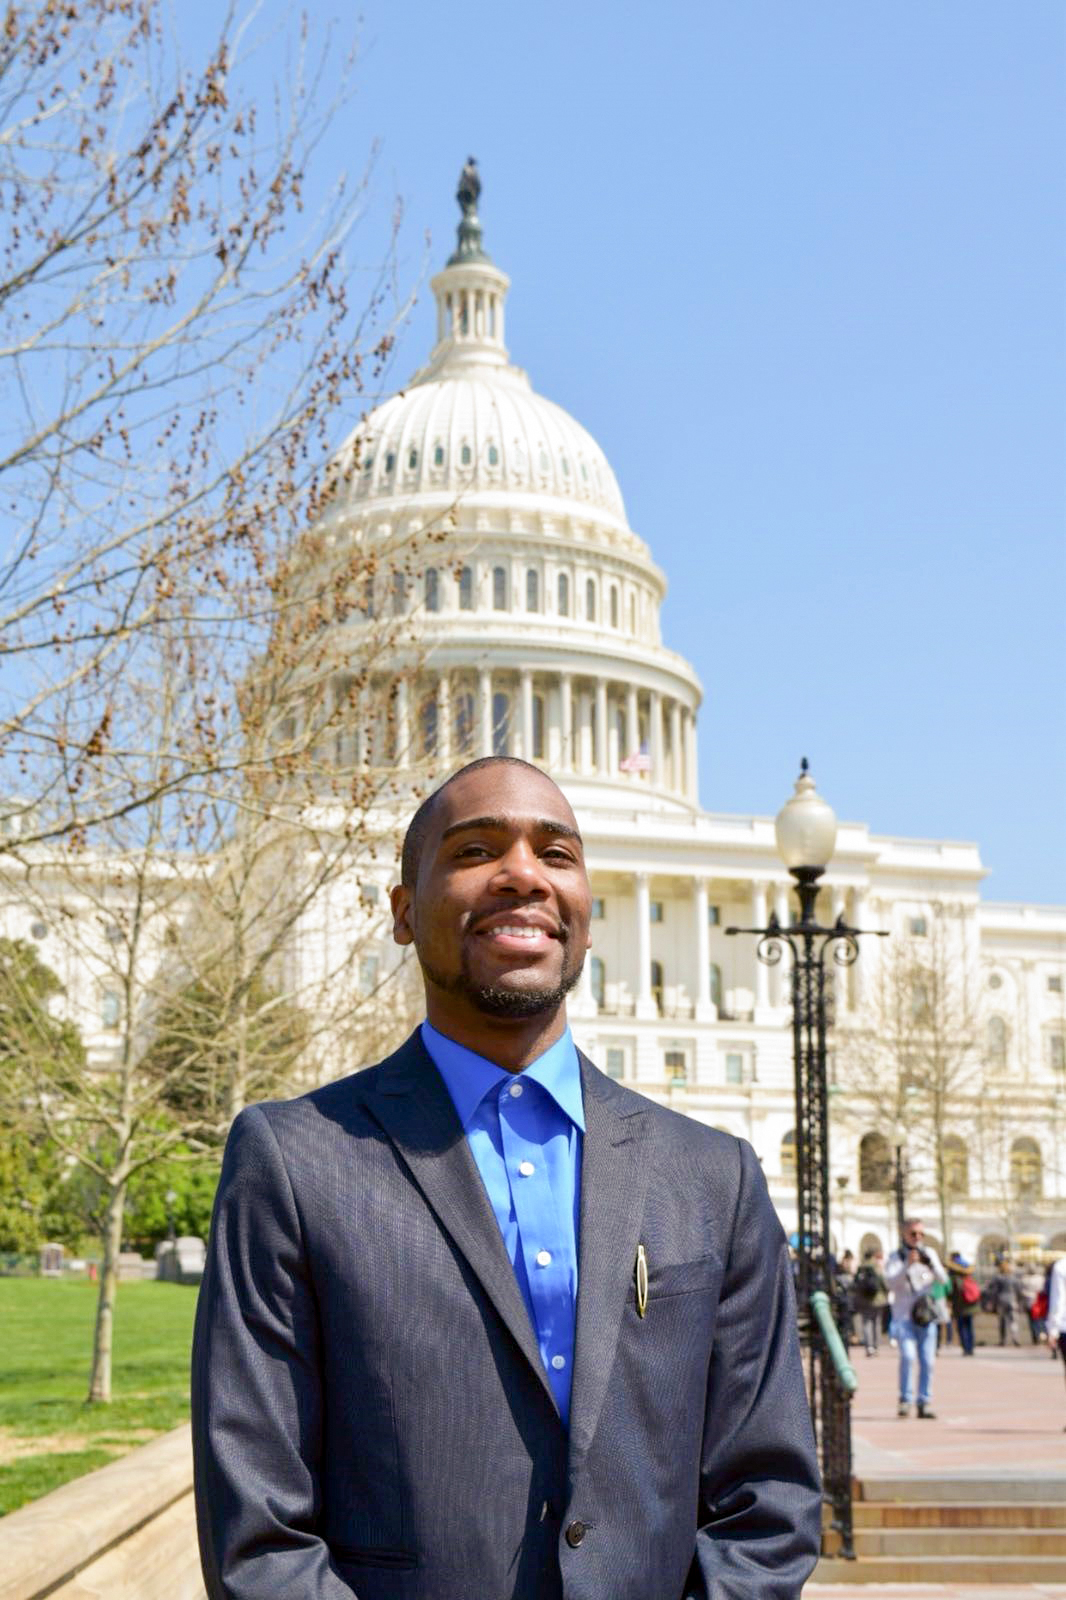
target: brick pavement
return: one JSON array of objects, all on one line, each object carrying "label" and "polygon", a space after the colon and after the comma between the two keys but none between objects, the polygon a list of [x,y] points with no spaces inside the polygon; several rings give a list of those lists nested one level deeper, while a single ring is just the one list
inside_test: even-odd
[{"label": "brick pavement", "polygon": [[[866,1359],[860,1347],[851,1351],[860,1386],[853,1405],[853,1439],[856,1476],[956,1479],[993,1478],[1033,1482],[1033,1499],[1040,1499],[1040,1484],[1049,1478],[1066,1479],[1066,1386],[1063,1363],[1051,1359],[1045,1347],[1027,1344],[1018,1350],[980,1347],[972,1358],[963,1358],[957,1347],[948,1347],[938,1356],[933,1393],[934,1422],[897,1418],[897,1353],[885,1343],[878,1356]],[[927,1584],[832,1586],[809,1584],[803,1600],[986,1600],[1066,1600],[1066,1585],[1042,1584],[990,1586]]]}]

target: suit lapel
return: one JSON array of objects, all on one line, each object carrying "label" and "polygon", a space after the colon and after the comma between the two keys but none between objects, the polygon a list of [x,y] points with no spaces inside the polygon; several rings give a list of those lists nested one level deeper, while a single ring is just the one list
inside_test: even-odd
[{"label": "suit lapel", "polygon": [[622,1095],[581,1056],[586,1127],[583,1144],[580,1209],[579,1276],[574,1373],[571,1405],[569,1463],[573,1475],[592,1442],[610,1376],[628,1289],[633,1280],[637,1245],[640,1239],[648,1177],[646,1143],[647,1113],[635,1096]]},{"label": "suit lapel", "polygon": [[445,1232],[461,1252],[535,1372],[555,1408],[555,1402],[524,1301],[483,1182],[445,1085],[417,1033],[383,1066],[375,1089],[366,1096],[366,1104],[388,1135]]}]

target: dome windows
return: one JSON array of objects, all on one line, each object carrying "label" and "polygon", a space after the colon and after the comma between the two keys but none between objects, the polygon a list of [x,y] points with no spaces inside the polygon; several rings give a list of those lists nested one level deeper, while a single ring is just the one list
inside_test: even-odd
[{"label": "dome windows", "polygon": [[473,457],[471,448],[469,443],[464,442],[461,447],[460,456],[460,461],[462,466],[467,467],[471,465]]},{"label": "dome windows", "polygon": [[585,604],[586,619],[591,622],[596,621],[596,588],[594,579],[590,578],[586,580]]},{"label": "dome windows", "polygon": [[539,573],[535,568],[529,568],[526,574],[526,612],[538,612],[540,608],[540,596]]},{"label": "dome windows", "polygon": [[507,576],[506,569],[500,565],[493,569],[493,608],[498,611],[505,611],[507,607]]},{"label": "dome windows", "polygon": [[435,446],[433,460],[436,467],[443,467],[445,463],[445,449],[439,441]]},{"label": "dome windows", "polygon": [[412,471],[416,470],[418,463],[418,452],[416,448],[411,448],[408,458],[408,468]]},{"label": "dome windows", "polygon": [[563,456],[561,460],[562,470],[564,477],[569,477],[570,473],[570,465],[567,457]]},{"label": "dome windows", "polygon": [[539,464],[541,472],[547,474],[550,469],[550,462],[546,450],[541,448],[539,454]]},{"label": "dome windows", "polygon": [[469,566],[464,566],[461,570],[459,577],[459,609],[465,611],[470,611],[474,609],[473,592],[473,569]]},{"label": "dome windows", "polygon": [[610,625],[614,628],[618,628],[620,624],[619,599],[619,593],[617,585],[611,584],[609,595],[610,613]]},{"label": "dome windows", "polygon": [[425,575],[425,608],[427,612],[438,612],[440,608],[439,574],[436,568],[428,568]]},{"label": "dome windows", "polygon": [[396,457],[394,452],[391,451],[386,454],[385,467],[386,474],[391,474],[395,467]]},{"label": "dome windows", "polygon": [[560,616],[570,616],[570,586],[568,573],[560,572],[557,579],[557,611]]},{"label": "dome windows", "polygon": [[487,454],[488,463],[490,467],[496,467],[499,463],[499,453],[495,443],[489,443]]}]

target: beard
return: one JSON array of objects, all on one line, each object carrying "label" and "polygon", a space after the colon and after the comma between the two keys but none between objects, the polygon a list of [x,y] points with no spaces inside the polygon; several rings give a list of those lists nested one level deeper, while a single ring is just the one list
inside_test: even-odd
[{"label": "beard", "polygon": [[557,982],[549,988],[492,985],[478,982],[473,976],[464,955],[460,971],[447,977],[422,963],[424,979],[446,993],[463,997],[483,1014],[502,1019],[528,1019],[558,1009],[580,979],[584,963],[583,959],[571,968],[565,966]]}]

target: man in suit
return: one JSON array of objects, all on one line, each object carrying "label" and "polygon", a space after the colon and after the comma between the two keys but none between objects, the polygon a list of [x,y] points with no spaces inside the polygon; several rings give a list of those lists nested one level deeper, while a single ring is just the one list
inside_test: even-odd
[{"label": "man in suit", "polygon": [[401,885],[392,892],[395,940],[414,946],[425,981],[427,1022],[388,1060],[292,1102],[249,1107],[236,1119],[226,1151],[197,1318],[192,1377],[196,1489],[203,1566],[210,1600],[797,1600],[818,1553],[822,1498],[798,1352],[788,1249],[750,1146],[664,1109],[607,1078],[576,1050],[566,1024],[565,997],[579,977],[589,942],[590,894],[576,819],[558,787],[539,769],[506,757],[470,763],[419,807],[405,838]]}]

